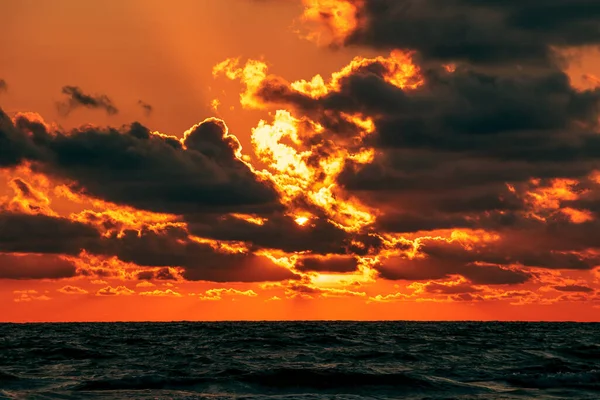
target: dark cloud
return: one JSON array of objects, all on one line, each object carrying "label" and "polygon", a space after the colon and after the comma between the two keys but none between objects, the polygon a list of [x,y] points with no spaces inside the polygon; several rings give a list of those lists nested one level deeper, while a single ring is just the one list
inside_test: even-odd
[{"label": "dark cloud", "polygon": [[526,65],[547,66],[555,63],[558,57],[552,49],[597,44],[600,40],[600,4],[594,0],[485,0],[366,0],[359,16],[363,23],[346,41],[347,45],[355,44],[378,48],[393,49],[398,48],[415,50],[425,59],[447,62],[462,61],[482,65]]},{"label": "dark cloud", "polygon": [[426,293],[447,295],[468,294],[480,292],[482,290],[478,288],[466,283],[461,283],[449,285],[445,285],[440,283],[433,282],[429,282],[424,286],[424,290]]},{"label": "dark cloud", "polygon": [[9,116],[0,109],[0,168],[13,167],[18,165],[27,159],[32,158],[36,156],[34,147],[28,137],[15,127],[12,122]]},{"label": "dark cloud", "polygon": [[[267,258],[244,252],[229,253],[224,250],[216,249],[208,243],[202,243],[189,239],[186,231],[179,228],[168,228],[158,232],[151,230],[144,230],[140,232],[131,230],[123,232],[120,236],[113,235],[105,240],[101,251],[108,255],[115,255],[123,261],[146,267],[180,267],[184,269],[183,277],[188,280],[199,280],[221,282],[253,282],[276,281],[299,278],[288,270],[275,264]],[[159,270],[159,274],[153,274],[154,279],[166,278]],[[139,279],[149,279],[149,275],[141,275]]]},{"label": "dark cloud", "polygon": [[155,280],[177,281],[177,276],[172,272],[170,268],[166,267],[160,269],[156,271],[143,271],[137,274],[137,279],[142,280],[150,280],[157,279]]},{"label": "dark cloud", "polygon": [[[182,141],[153,134],[139,124],[133,124],[120,130],[110,129],[85,128],[67,133],[48,131],[47,127],[23,116],[18,116],[14,125],[8,124],[7,129],[23,142],[20,147],[33,149],[22,154],[33,154],[22,158],[35,160],[34,168],[39,171],[71,181],[73,190],[109,201],[151,211],[183,215],[194,235],[218,240],[247,242],[254,248],[278,249],[291,252],[302,251],[318,254],[367,254],[382,245],[377,238],[363,234],[350,234],[335,226],[325,218],[318,218],[303,228],[295,222],[293,217],[285,215],[272,184],[261,180],[238,158],[241,147],[237,139],[228,133],[224,123],[216,119],[209,119],[187,131]],[[225,214],[233,212],[240,213],[263,214],[269,217],[267,223],[259,226]],[[364,246],[356,246],[356,242],[363,242]],[[166,260],[162,265],[170,265]]]},{"label": "dark cloud", "polygon": [[57,103],[58,111],[65,116],[71,113],[75,109],[81,107],[91,109],[97,109],[104,110],[109,115],[117,114],[119,111],[114,105],[111,99],[105,95],[92,95],[84,93],[78,86],[64,86],[61,93],[67,96],[67,100]]},{"label": "dark cloud", "polygon": [[237,162],[236,155],[241,149],[241,144],[235,136],[229,135],[227,126],[222,120],[215,118],[209,118],[194,127],[185,133],[184,144],[188,149],[196,151],[210,158],[226,163]]},{"label": "dark cloud", "polygon": [[28,280],[41,279],[58,279],[74,277],[76,274],[76,267],[71,261],[64,259],[59,256],[50,254],[14,254],[0,253],[0,279]]},{"label": "dark cloud", "polygon": [[[582,181],[600,166],[600,140],[597,134],[600,108],[600,89],[580,90],[573,87],[554,48],[600,44],[600,9],[596,2],[583,0],[521,1],[427,0],[419,1],[368,0],[363,2],[359,29],[347,38],[346,45],[359,44],[377,48],[414,50],[424,83],[416,89],[400,89],[387,80],[388,67],[380,60],[373,60],[341,78],[338,88],[315,99],[295,90],[282,78],[269,75],[255,94],[266,104],[289,106],[325,126],[330,137],[357,138],[356,128],[349,125],[343,114],[357,114],[373,118],[377,132],[358,146],[373,146],[378,150],[372,163],[360,166],[348,161],[339,183],[363,201],[384,212],[377,222],[376,230],[403,233],[455,228],[494,229],[512,235],[506,228],[525,230],[532,236],[541,235],[548,246],[552,241],[546,231],[565,227],[554,244],[563,250],[584,247],[598,244],[588,236],[594,223],[572,226],[549,216],[549,225],[531,223],[524,216],[530,205],[525,195],[530,179],[574,178]],[[588,194],[586,199],[572,202],[573,206],[596,210],[598,202]],[[440,64],[459,62],[453,73]],[[326,140],[314,134],[310,140]],[[551,247],[545,247],[542,253],[548,254]],[[599,193],[595,186],[590,193]],[[576,261],[566,263],[576,267]]]},{"label": "dark cloud", "polygon": [[145,115],[147,116],[151,115],[154,109],[153,106],[148,103],[147,103],[142,100],[138,100],[137,104],[141,107],[144,112]]},{"label": "dark cloud", "polygon": [[[217,240],[247,242],[258,248],[278,249],[288,252],[309,252],[315,254],[358,254],[365,255],[381,247],[381,242],[378,238],[369,236],[365,234],[351,234],[334,225],[325,218],[318,218],[306,225],[300,226],[295,222],[294,217],[280,213],[269,214],[269,219],[260,225],[232,216],[215,216],[211,218],[203,216],[198,220],[191,218],[186,219],[191,233],[198,236]],[[355,242],[363,243],[363,246],[356,247]]]},{"label": "dark cloud", "polygon": [[529,233],[526,229],[517,231],[510,231],[498,240],[485,244],[480,244],[472,248],[464,246],[457,242],[451,244],[437,241],[426,241],[422,249],[423,253],[434,259],[453,261],[467,264],[477,262],[505,265],[520,265],[528,267],[537,267],[557,269],[590,270],[600,262],[600,258],[596,256],[586,256],[566,250],[572,246],[572,242],[560,236],[556,237],[556,241],[564,240],[567,245],[566,249],[559,246],[549,237],[554,234],[553,229],[547,231],[545,236],[541,231]]},{"label": "dark cloud", "polygon": [[[510,231],[494,241],[472,245],[463,245],[460,240],[451,243],[435,240],[423,240],[420,250],[422,257],[414,259],[395,257],[384,260],[377,268],[383,278],[394,280],[420,280],[443,279],[460,274],[472,283],[493,285],[506,284],[514,285],[524,283],[533,278],[534,274],[522,268],[544,268],[560,270],[568,269],[575,270],[590,270],[600,263],[600,257],[577,253],[573,245],[580,238],[560,237],[560,229],[551,228],[545,231],[539,230],[532,232],[526,230]],[[580,249],[600,246],[597,240],[596,243],[584,243]],[[578,229],[572,225],[572,231]],[[558,243],[563,242],[562,248]]]},{"label": "dark cloud", "polygon": [[15,253],[36,253],[77,255],[83,250],[94,246],[100,237],[98,231],[93,227],[64,218],[60,218],[43,215],[35,215],[0,212],[0,252]]},{"label": "dark cloud", "polygon": [[[71,263],[60,259],[55,255],[78,255],[84,250],[90,254],[109,257],[115,256],[123,262],[136,264],[142,267],[164,267],[157,270],[142,271],[137,279],[178,280],[169,267],[182,267],[184,279],[224,282],[252,282],[277,281],[299,277],[288,270],[275,264],[268,258],[256,255],[251,252],[227,252],[218,244],[200,243],[190,238],[187,231],[182,228],[173,227],[136,230],[129,230],[102,236],[94,227],[62,218],[39,215],[19,214],[4,212],[0,214],[0,277],[15,279],[38,278],[57,278],[74,276],[76,269]],[[29,254],[20,258],[20,253]]]},{"label": "dark cloud", "polygon": [[0,79],[0,93],[7,92],[8,90],[8,86],[7,82],[3,79]]},{"label": "dark cloud", "polygon": [[[599,108],[600,90],[579,91],[571,87],[569,77],[563,72],[540,73],[534,76],[526,73],[510,76],[504,76],[464,69],[459,69],[452,74],[441,70],[430,71],[425,84],[415,91],[403,91],[371,76],[351,76],[340,93],[335,93],[323,100],[324,108],[350,111],[381,115],[377,120],[378,134],[378,147],[438,151],[452,154],[465,153],[472,158],[481,157],[512,161],[526,160],[539,163],[551,161],[564,163],[579,159],[588,159],[597,155],[598,139],[591,132],[598,124],[597,116]],[[365,91],[370,91],[374,100],[367,104],[360,94]],[[383,99],[376,94],[382,91],[388,92]],[[565,136],[564,130],[569,130],[573,135]]]},{"label": "dark cloud", "polygon": [[587,286],[579,285],[562,285],[560,286],[553,286],[554,289],[560,291],[564,292],[581,293],[591,293],[595,290]]},{"label": "dark cloud", "polygon": [[341,256],[331,256],[327,257],[306,257],[302,258],[296,263],[296,267],[299,271],[306,272],[337,273],[349,273],[357,271],[358,265],[358,261],[355,257]]},{"label": "dark cloud", "polygon": [[[328,127],[330,137],[341,138],[356,147],[373,146],[377,151],[374,161],[365,165],[358,165],[349,160],[338,182],[366,203],[386,212],[378,219],[378,228],[401,233],[450,228],[496,228],[515,224],[528,206],[524,193],[532,177],[548,181],[555,178],[573,178],[581,180],[600,167],[600,137],[597,133],[600,110],[600,89],[580,90],[573,87],[568,76],[558,69],[545,69],[534,72],[527,70],[477,70],[464,65],[453,72],[432,65],[422,66],[423,84],[415,89],[401,89],[386,80],[387,68],[381,60],[371,60],[339,80],[339,88],[319,97],[314,98],[294,90],[288,82],[276,77],[267,77],[255,95],[267,104],[291,106],[298,112]],[[356,128],[348,127],[343,115],[354,114],[372,117],[376,133],[359,141]],[[311,135],[310,141],[328,140],[322,135]],[[507,184],[517,187],[516,191],[508,188]]]},{"label": "dark cloud", "polygon": [[474,284],[485,285],[515,285],[525,283],[533,277],[528,273],[518,270],[511,269],[497,265],[490,265],[484,266],[476,265],[471,261],[467,261],[454,258],[442,258],[435,256],[427,256],[423,258],[411,259],[399,257],[394,257],[384,260],[377,268],[382,278],[392,280],[399,280],[416,281],[446,279],[459,274]]},{"label": "dark cloud", "polygon": [[239,212],[245,208],[255,211],[270,210],[279,207],[276,194],[271,184],[258,179],[245,163],[236,158],[235,152],[240,148],[237,139],[228,133],[225,125],[215,120],[209,120],[190,129],[182,143],[175,138],[153,134],[138,122],[120,129],[87,127],[69,132],[48,132],[44,126],[19,115],[16,121],[16,127],[7,120],[0,128],[0,141],[4,140],[16,150],[7,152],[6,157],[1,157],[6,164],[16,164],[24,159],[36,161],[35,168],[44,173],[74,181],[73,190],[113,202],[151,211],[176,214],[203,213],[210,211]]}]

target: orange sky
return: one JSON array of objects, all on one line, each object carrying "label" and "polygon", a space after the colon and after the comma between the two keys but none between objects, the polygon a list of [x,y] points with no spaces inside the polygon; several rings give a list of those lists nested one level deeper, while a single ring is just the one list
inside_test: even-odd
[{"label": "orange sky", "polygon": [[[460,192],[466,205],[474,187],[453,187],[435,192],[443,183],[442,170],[468,174],[469,163],[458,156],[430,174],[422,192],[401,190],[410,180],[395,169],[385,174],[386,185],[400,189],[377,190],[345,184],[350,160],[359,171],[412,157],[404,148],[381,148],[374,139],[390,119],[372,108],[385,94],[370,99],[366,91],[355,103],[335,102],[349,90],[346,82],[371,70],[390,97],[400,91],[417,98],[429,88],[429,76],[418,50],[371,45],[346,45],[349,35],[365,21],[349,19],[346,0],[318,1],[182,0],[170,5],[160,0],[93,1],[61,0],[46,3],[29,0],[5,1],[4,35],[0,35],[0,77],[7,89],[0,88],[0,107],[12,120],[10,126],[30,139],[32,128],[18,125],[43,120],[49,132],[66,132],[64,142],[80,136],[70,131],[84,125],[120,127],[136,121],[147,127],[157,147],[131,148],[140,157],[166,149],[166,134],[181,140],[170,163],[162,164],[158,155],[128,172],[102,173],[112,167],[115,153],[92,167],[81,161],[61,164],[60,148],[51,146],[24,161],[0,166],[0,214],[7,216],[0,226],[0,322],[53,321],[289,320],[341,319],[364,320],[600,320],[600,261],[600,248],[593,244],[569,247],[559,234],[552,240],[553,228],[577,242],[596,227],[600,169],[594,158],[578,176],[536,175],[502,181],[494,199],[519,198],[518,227],[491,225],[491,221],[514,211],[491,209],[453,214],[446,224],[447,207],[436,202]],[[600,70],[598,51],[569,49],[577,57],[566,69],[575,91],[589,90],[591,98]],[[52,233],[37,234],[39,217],[72,223],[83,232],[93,231],[99,237],[72,248],[84,233],[64,237],[70,250],[49,250]],[[213,204],[209,198],[194,200],[195,190],[210,180],[247,183]],[[73,86],[97,100],[104,94],[119,112],[69,102],[63,87]],[[416,216],[441,218],[429,228],[410,230],[388,229],[401,214],[414,210]],[[443,62],[450,74],[462,74],[461,64]],[[501,168],[527,170],[528,165],[506,161]],[[340,18],[319,20],[333,6]],[[24,231],[12,218],[27,218]],[[178,176],[191,181],[177,190]],[[199,162],[194,151],[211,160]],[[473,195],[476,203],[489,199]],[[146,113],[139,101],[152,107]],[[488,166],[481,155],[475,161]]]}]

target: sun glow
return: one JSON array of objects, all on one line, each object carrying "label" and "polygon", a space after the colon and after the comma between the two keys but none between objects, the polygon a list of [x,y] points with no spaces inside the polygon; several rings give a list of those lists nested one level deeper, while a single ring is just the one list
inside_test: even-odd
[{"label": "sun glow", "polygon": [[[375,149],[363,143],[376,131],[376,123],[372,118],[359,114],[340,113],[338,118],[354,129],[347,140],[323,140],[325,129],[319,122],[306,117],[296,118],[290,110],[278,109],[273,117],[273,123],[262,120],[252,131],[251,140],[255,154],[266,168],[256,173],[273,182],[284,203],[295,211],[301,211],[296,204],[306,202],[323,210],[330,221],[345,231],[356,232],[374,223],[378,212],[357,200],[339,187],[338,178],[350,162],[360,165],[371,163],[375,156]],[[389,57],[366,58],[356,57],[338,72],[333,73],[327,83],[319,74],[308,81],[300,80],[289,84],[276,77],[269,75],[267,66],[263,61],[249,60],[243,66],[237,58],[225,60],[213,68],[214,77],[222,75],[232,80],[238,80],[245,86],[239,99],[243,107],[254,109],[264,109],[274,105],[263,97],[264,91],[274,86],[316,99],[341,90],[344,80],[351,75],[369,70],[370,66],[377,65],[383,79],[390,84],[404,90],[414,90],[423,84],[423,78],[419,69],[412,61],[412,52],[393,51]],[[339,16],[348,14],[337,9],[334,14]],[[331,2],[332,7],[340,2]],[[309,8],[321,5],[316,3]]]},{"label": "sun glow", "polygon": [[295,219],[295,222],[300,226],[302,226],[306,225],[309,220],[309,218],[308,217],[300,216]]}]

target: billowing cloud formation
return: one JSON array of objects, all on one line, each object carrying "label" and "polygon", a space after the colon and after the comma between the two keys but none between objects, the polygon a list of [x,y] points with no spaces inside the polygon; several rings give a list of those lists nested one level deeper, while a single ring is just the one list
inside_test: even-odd
[{"label": "billowing cloud formation", "polygon": [[[268,72],[266,64],[252,59],[242,65],[236,58],[217,65],[213,73],[241,81],[245,88],[240,100],[246,108],[289,110],[277,112],[273,123],[261,122],[252,137],[261,160],[268,163],[284,201],[292,204],[300,199],[318,209],[339,227],[378,238],[379,244],[368,253],[376,256],[372,265],[384,278],[411,280],[446,279],[459,274],[473,284],[522,285],[534,279],[531,268],[589,270],[598,264],[598,244],[591,232],[598,230],[597,211],[600,160],[599,131],[600,89],[576,89],[563,69],[562,50],[600,43],[597,9],[586,2],[555,1],[550,4],[532,2],[476,3],[466,0],[446,2],[338,1],[306,1],[304,20],[324,24],[334,45],[364,45],[393,51],[389,57],[357,58],[328,80],[318,76],[306,81],[289,82]],[[303,185],[302,179],[314,176],[329,185]],[[342,209],[352,206],[354,218],[341,219]],[[305,191],[295,194],[289,179]],[[336,208],[330,208],[328,194],[334,194]],[[308,270],[303,261],[296,262],[297,269]],[[342,168],[331,169],[330,159]]]},{"label": "billowing cloud formation", "polygon": [[[9,256],[53,257],[76,266],[16,270],[0,266],[0,272],[12,280],[34,276],[54,279],[79,275],[112,281],[96,295],[133,295],[134,291],[110,280],[145,280],[141,287],[172,285],[173,289],[145,289],[141,297],[185,297],[185,281],[260,283],[270,298],[307,299],[342,297],[374,302],[405,301],[505,301],[514,304],[595,301],[598,287],[593,275],[600,263],[600,88],[576,89],[564,69],[567,59],[560,55],[576,46],[600,44],[597,7],[589,2],[554,0],[543,5],[536,1],[477,2],[470,0],[403,2],[383,0],[306,0],[305,21],[325,25],[327,35],[315,30],[308,36],[340,46],[362,45],[386,51],[389,55],[354,59],[329,78],[320,76],[292,82],[271,73],[263,61],[230,59],[216,65],[213,74],[242,82],[241,106],[270,112],[269,120],[259,121],[250,136],[252,154],[243,154],[240,143],[221,119],[209,118],[185,131],[181,138],[153,132],[137,122],[119,129],[87,126],[67,132],[51,127],[32,114],[0,115],[0,168],[27,168],[50,179],[86,210],[62,217],[51,208],[50,195],[16,176],[8,180],[16,196],[0,203],[0,251]],[[261,296],[253,284],[233,289],[202,289],[201,300]],[[375,293],[372,285],[377,279],[393,281],[397,293]]]},{"label": "billowing cloud formation", "polygon": [[594,45],[600,42],[600,33],[597,28],[600,21],[600,8],[594,0],[517,1],[437,0],[351,0],[318,1],[304,0],[307,7],[305,18],[320,22],[331,32],[336,45],[363,45],[376,48],[417,50],[425,59],[446,62],[464,61],[479,65],[521,64],[546,65],[555,63],[558,57],[554,49],[586,45]]},{"label": "billowing cloud formation", "polygon": [[61,93],[67,96],[67,100],[57,103],[58,111],[65,116],[71,113],[75,109],[81,107],[91,109],[97,109],[104,110],[109,115],[117,114],[119,111],[115,106],[110,98],[105,95],[92,95],[84,93],[78,86],[64,86]]},{"label": "billowing cloud formation", "polygon": [[17,164],[25,160],[36,162],[36,168],[47,174],[73,181],[72,189],[113,202],[129,205],[145,210],[177,214],[248,209],[262,210],[273,206],[277,196],[269,183],[259,179],[239,157],[240,145],[236,138],[228,133],[226,125],[218,120],[209,120],[197,125],[185,133],[184,139],[153,133],[140,124],[135,123],[121,130],[92,128],[88,127],[70,132],[50,131],[46,125],[29,119],[24,115],[18,115],[14,126],[5,114],[1,114],[0,141],[5,141],[10,151],[0,152],[0,165]]}]

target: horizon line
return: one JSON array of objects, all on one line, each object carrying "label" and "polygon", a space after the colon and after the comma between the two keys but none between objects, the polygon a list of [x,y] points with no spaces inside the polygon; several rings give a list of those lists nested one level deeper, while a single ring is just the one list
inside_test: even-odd
[{"label": "horizon line", "polygon": [[0,325],[7,325],[60,324],[159,324],[166,324],[189,323],[204,324],[227,323],[549,323],[562,324],[566,323],[589,324],[599,324],[600,320],[594,321],[568,320],[470,320],[401,320],[403,319],[395,320],[391,319],[379,320],[324,319],[301,319],[297,320],[186,320],[154,321],[150,320],[142,321],[121,320],[107,321],[96,321],[92,320],[88,321],[0,321]]}]

